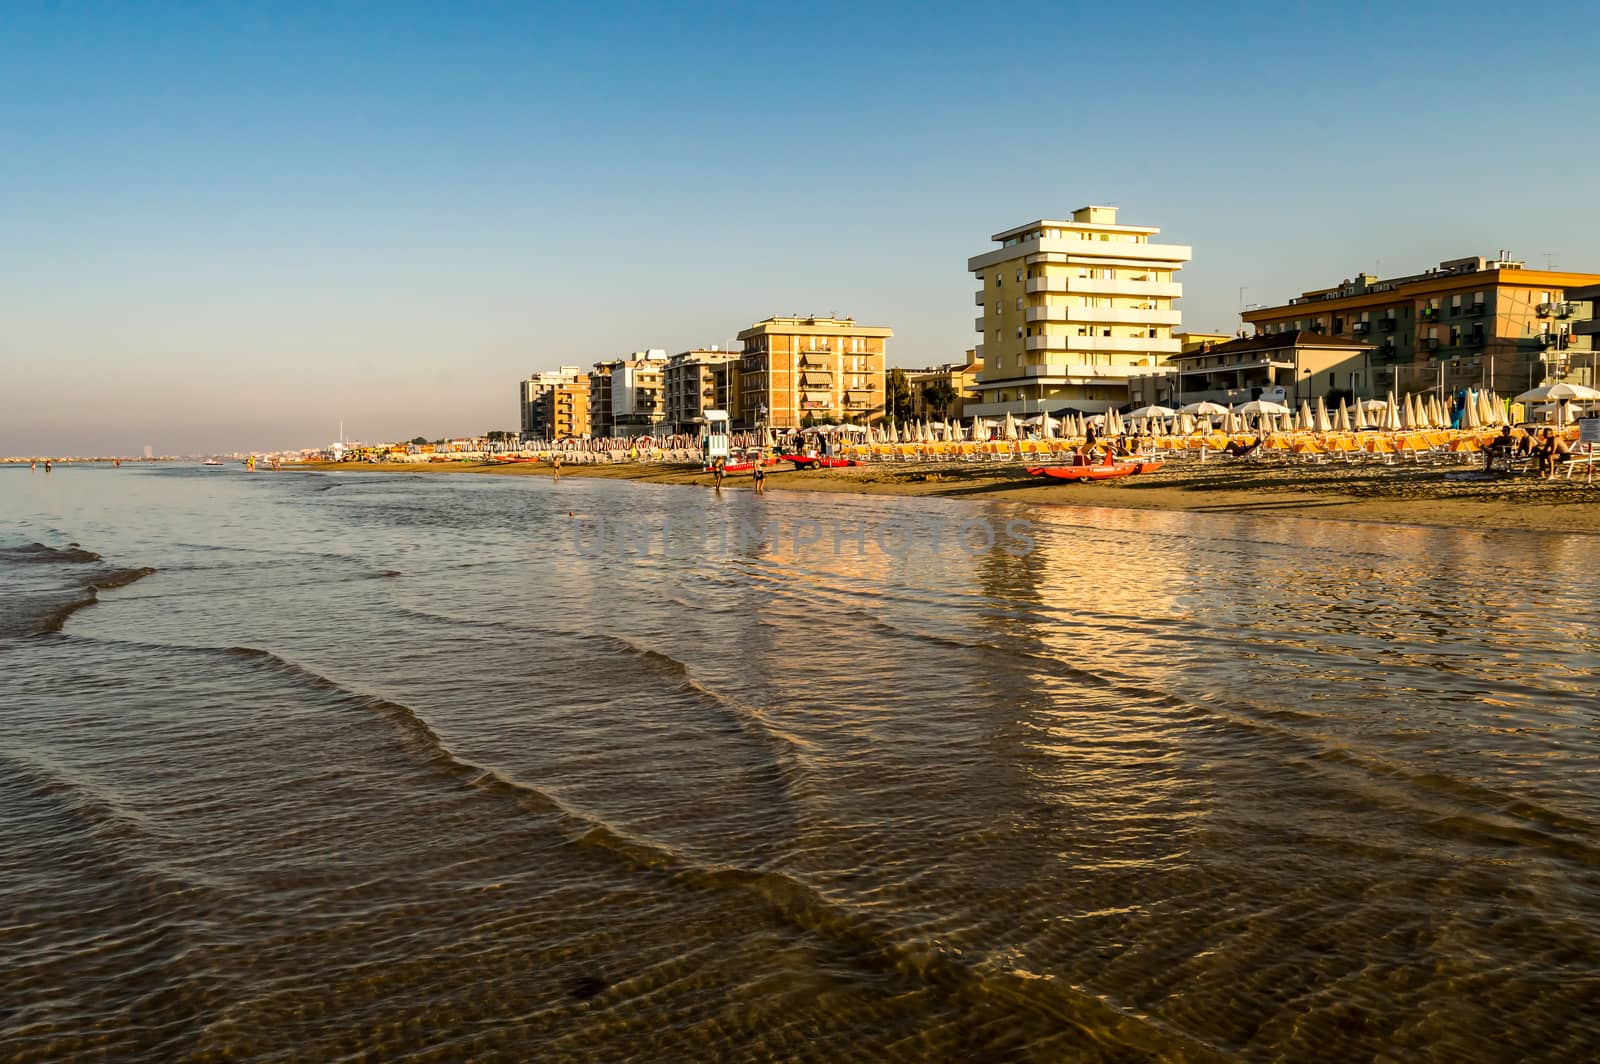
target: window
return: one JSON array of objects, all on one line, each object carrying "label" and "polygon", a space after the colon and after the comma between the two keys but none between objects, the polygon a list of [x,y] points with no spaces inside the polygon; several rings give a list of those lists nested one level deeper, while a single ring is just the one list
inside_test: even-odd
[{"label": "window", "polygon": [[1016,297],[1016,309],[1020,311],[1023,309],[1024,300],[1023,297]]},{"label": "window", "polygon": [[1016,332],[1017,339],[1023,338],[1023,327],[1017,327]]},{"label": "window", "polygon": [[1335,387],[1335,372],[1330,371],[1329,375],[1328,386],[1331,389]]},{"label": "window", "polygon": [[1457,294],[1451,297],[1452,300],[1451,305],[1454,311],[1459,312],[1462,302],[1461,295]]},{"label": "window", "polygon": [[1016,280],[1020,283],[1023,279],[1023,272],[1020,268],[1016,272]]}]

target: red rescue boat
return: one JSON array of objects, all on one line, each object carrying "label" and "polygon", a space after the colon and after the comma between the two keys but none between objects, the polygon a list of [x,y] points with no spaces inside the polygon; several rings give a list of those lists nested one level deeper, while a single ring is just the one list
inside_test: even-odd
[{"label": "red rescue boat", "polygon": [[778,457],[782,460],[793,463],[796,469],[835,468],[856,466],[858,462],[848,459],[811,455],[785,454]]}]

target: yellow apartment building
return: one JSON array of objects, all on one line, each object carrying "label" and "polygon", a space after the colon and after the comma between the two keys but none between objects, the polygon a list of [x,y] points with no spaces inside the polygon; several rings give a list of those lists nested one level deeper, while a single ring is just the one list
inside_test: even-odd
[{"label": "yellow apartment building", "polygon": [[815,422],[869,422],[883,417],[885,390],[885,346],[893,331],[887,327],[858,325],[851,317],[770,317],[737,334],[743,347],[738,367],[740,426],[749,427],[797,428]]},{"label": "yellow apartment building", "polygon": [[1422,273],[1385,279],[1361,272],[1333,287],[1306,292],[1282,305],[1248,308],[1241,317],[1259,333],[1274,334],[1303,331],[1315,335],[1369,341],[1374,345],[1370,388],[1373,394],[1444,389],[1449,394],[1466,387],[1484,387],[1504,393],[1525,390],[1548,378],[1564,376],[1577,351],[1588,361],[1589,343],[1571,328],[1580,311],[1579,303],[1566,297],[1567,290],[1600,283],[1600,274],[1530,269],[1502,254],[1497,258],[1472,257],[1446,261]]},{"label": "yellow apartment building", "polygon": [[729,362],[739,358],[740,354],[714,347],[687,351],[671,356],[663,372],[666,409],[666,425],[672,433],[695,433],[703,422],[705,409],[726,409],[718,405],[723,396],[719,394],[719,382],[725,390],[726,367]]},{"label": "yellow apartment building", "polygon": [[966,405],[967,415],[1028,414],[1067,407],[1098,411],[1128,402],[1128,377],[1151,372],[1181,348],[1172,331],[1182,322],[1175,304],[1183,289],[1174,277],[1193,254],[1188,246],[1153,243],[1159,228],[1119,224],[1115,207],[1087,206],[1073,212],[1070,220],[1040,219],[993,235],[997,248],[968,259],[968,267],[980,285],[974,301],[981,311],[974,324],[982,339],[975,350],[984,367],[977,380],[978,400]]},{"label": "yellow apartment building", "polygon": [[587,375],[578,374],[571,380],[558,385],[550,391],[547,401],[549,405],[549,421],[553,439],[583,438],[590,435],[589,400],[589,383]]}]

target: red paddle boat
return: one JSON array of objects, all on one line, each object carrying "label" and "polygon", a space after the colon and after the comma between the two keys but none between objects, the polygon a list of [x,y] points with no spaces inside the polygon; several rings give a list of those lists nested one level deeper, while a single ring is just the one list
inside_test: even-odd
[{"label": "red paddle boat", "polygon": [[1155,472],[1161,468],[1163,463],[1158,460],[1136,460],[1120,461],[1108,453],[1103,461],[1090,463],[1084,456],[1076,456],[1072,465],[1031,467],[1026,470],[1032,476],[1080,483],[1124,477],[1138,474]]}]

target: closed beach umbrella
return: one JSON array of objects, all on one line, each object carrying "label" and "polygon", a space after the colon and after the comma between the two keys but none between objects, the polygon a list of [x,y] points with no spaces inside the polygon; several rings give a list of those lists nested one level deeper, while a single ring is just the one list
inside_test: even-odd
[{"label": "closed beach umbrella", "polygon": [[1475,430],[1481,427],[1477,404],[1472,398],[1470,391],[1464,406],[1462,424],[1463,428],[1470,430]]},{"label": "closed beach umbrella", "polygon": [[1014,439],[1017,435],[1017,429],[1016,422],[1011,412],[1007,411],[1005,415],[1001,429],[1001,437],[1004,439]]},{"label": "closed beach umbrella", "polygon": [[1314,418],[1314,429],[1320,433],[1329,433],[1334,429],[1325,402],[1325,397],[1318,395]]},{"label": "closed beach umbrella", "polygon": [[1444,413],[1438,395],[1429,397],[1429,416],[1432,427],[1441,429],[1448,427],[1448,421]]},{"label": "closed beach umbrella", "polygon": [[1052,418],[1046,413],[1042,413],[1041,418],[1040,437],[1045,440],[1050,440],[1055,438]]},{"label": "closed beach umbrella", "polygon": [[1335,424],[1338,432],[1351,432],[1352,426],[1348,406],[1342,398],[1337,412]]},{"label": "closed beach umbrella", "polygon": [[1313,426],[1313,413],[1309,401],[1303,399],[1299,408],[1297,428],[1309,431]]}]

